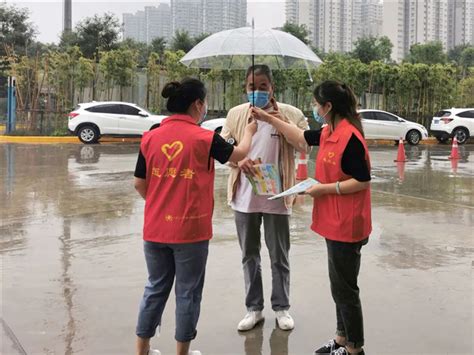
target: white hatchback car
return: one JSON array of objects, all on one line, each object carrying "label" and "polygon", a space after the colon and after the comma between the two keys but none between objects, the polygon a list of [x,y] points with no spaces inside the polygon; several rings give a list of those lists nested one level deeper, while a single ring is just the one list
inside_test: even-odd
[{"label": "white hatchback car", "polygon": [[432,120],[430,129],[433,136],[435,136],[440,143],[444,143],[455,136],[459,144],[464,144],[474,133],[474,108],[453,108],[449,109],[443,110],[435,114]]},{"label": "white hatchback car", "polygon": [[93,102],[79,104],[77,108],[68,115],[68,128],[71,133],[78,136],[81,141],[86,144],[96,143],[103,135],[116,136],[129,136],[141,137],[143,133],[159,126],[163,119],[168,116],[155,115],[132,103],[120,102]]},{"label": "white hatchback car", "polygon": [[428,131],[423,125],[409,121],[391,113],[385,111],[368,109],[359,110],[362,119],[362,123],[366,139],[379,139],[394,140],[398,141],[402,138],[412,145],[417,145],[420,141],[428,138]]}]

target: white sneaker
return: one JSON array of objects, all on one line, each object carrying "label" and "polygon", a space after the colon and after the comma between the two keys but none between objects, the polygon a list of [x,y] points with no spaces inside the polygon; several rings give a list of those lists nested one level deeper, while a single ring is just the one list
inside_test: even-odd
[{"label": "white sneaker", "polygon": [[261,311],[249,311],[245,316],[239,323],[237,329],[240,331],[245,331],[253,329],[258,323],[264,320],[264,318]]},{"label": "white sneaker", "polygon": [[148,351],[148,355],[161,355],[161,352],[158,350],[154,349],[151,349]]},{"label": "white sneaker", "polygon": [[189,350],[188,355],[201,355],[201,352],[197,350],[193,350],[195,351],[190,351]]},{"label": "white sneaker", "polygon": [[284,311],[277,311],[275,312],[277,323],[280,329],[285,330],[290,330],[294,329],[294,321],[293,319],[287,310],[282,310]]}]

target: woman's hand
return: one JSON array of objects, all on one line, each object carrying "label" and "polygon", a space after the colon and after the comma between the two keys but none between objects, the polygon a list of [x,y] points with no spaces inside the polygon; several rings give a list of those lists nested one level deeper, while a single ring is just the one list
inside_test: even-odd
[{"label": "woman's hand", "polygon": [[310,195],[311,197],[316,199],[319,198],[324,195],[327,194],[327,185],[325,184],[317,184],[306,190],[305,194]]},{"label": "woman's hand", "polygon": [[257,127],[258,128],[256,120],[252,118],[250,118],[250,119],[246,127],[245,126],[245,131],[249,133],[252,137],[257,131]]},{"label": "woman's hand", "polygon": [[271,122],[274,118],[273,116],[262,109],[257,107],[251,107],[250,113],[250,117],[255,120],[258,120],[266,122],[271,124],[273,122]]},{"label": "woman's hand", "polygon": [[247,157],[247,158],[244,159],[238,162],[238,166],[241,171],[246,175],[254,176],[255,174],[255,170],[253,166],[254,166],[255,162],[251,159]]}]

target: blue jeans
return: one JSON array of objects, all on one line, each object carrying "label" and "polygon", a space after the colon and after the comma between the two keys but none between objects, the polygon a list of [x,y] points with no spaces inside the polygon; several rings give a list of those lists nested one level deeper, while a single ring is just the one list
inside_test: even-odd
[{"label": "blue jeans", "polygon": [[208,241],[184,244],[164,244],[144,241],[144,252],[149,276],[140,306],[136,335],[142,338],[152,338],[156,332],[156,328],[160,325],[163,312],[176,277],[175,293],[176,297],[176,326],[175,339],[179,342],[188,342],[194,339],[197,333],[196,328],[200,313],[200,306],[205,275],[205,270],[208,253]]}]

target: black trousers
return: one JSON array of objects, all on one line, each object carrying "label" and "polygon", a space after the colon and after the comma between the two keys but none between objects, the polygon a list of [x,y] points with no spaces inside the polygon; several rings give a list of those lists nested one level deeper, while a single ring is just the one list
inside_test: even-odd
[{"label": "black trousers", "polygon": [[361,304],[359,294],[359,288],[357,282],[360,269],[361,255],[361,249],[363,245],[367,244],[368,239],[360,242],[354,243],[339,242],[326,239],[328,254],[329,275],[332,295],[334,301],[336,305],[337,323],[337,335],[346,337],[347,345],[356,348],[361,348],[364,344],[363,317]]}]

